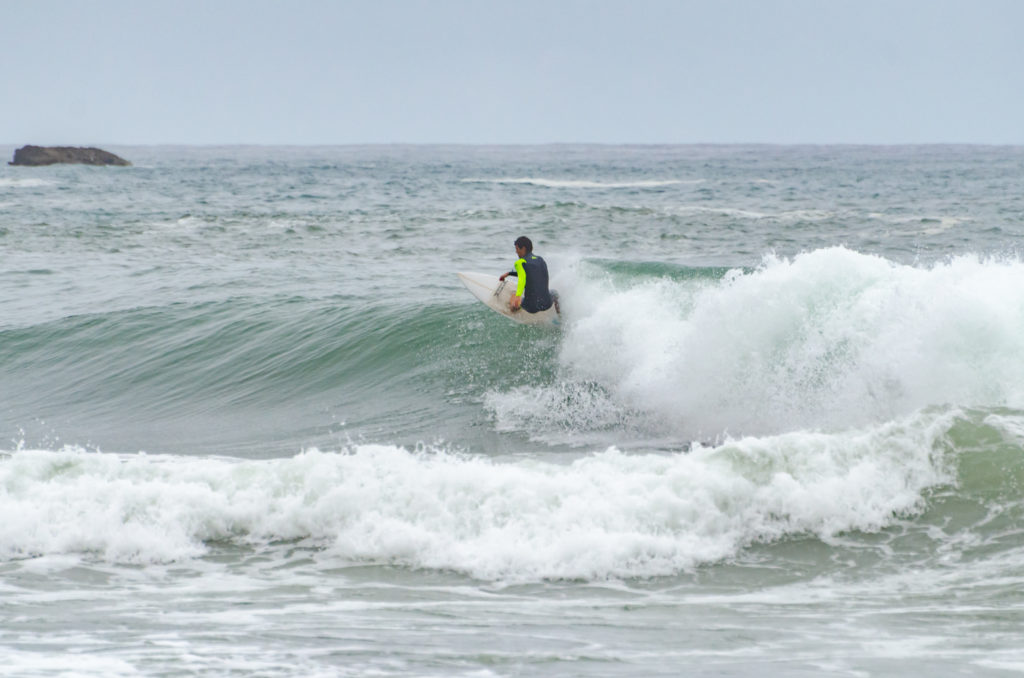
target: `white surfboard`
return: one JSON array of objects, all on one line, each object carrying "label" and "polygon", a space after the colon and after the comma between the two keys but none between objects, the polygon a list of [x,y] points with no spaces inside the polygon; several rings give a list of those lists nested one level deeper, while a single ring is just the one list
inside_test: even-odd
[{"label": "white surfboard", "polygon": [[536,313],[530,313],[521,309],[512,312],[509,305],[510,300],[516,289],[517,279],[511,275],[502,282],[497,275],[492,274],[469,272],[457,272],[458,277],[472,294],[490,308],[495,311],[516,322],[534,325],[560,325],[560,315],[558,311],[557,294],[552,290],[552,296],[556,297],[556,303],[549,309]]}]

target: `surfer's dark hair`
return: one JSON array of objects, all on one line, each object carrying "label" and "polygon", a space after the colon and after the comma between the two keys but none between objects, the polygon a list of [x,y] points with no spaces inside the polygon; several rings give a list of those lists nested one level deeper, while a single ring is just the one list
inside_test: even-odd
[{"label": "surfer's dark hair", "polygon": [[532,252],[533,246],[532,241],[528,237],[524,236],[520,236],[515,240],[514,245],[518,248],[524,248],[528,252]]}]

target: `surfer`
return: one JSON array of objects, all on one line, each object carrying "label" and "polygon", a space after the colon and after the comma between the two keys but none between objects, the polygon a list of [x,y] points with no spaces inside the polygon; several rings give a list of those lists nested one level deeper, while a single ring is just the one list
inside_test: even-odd
[{"label": "surfer", "polygon": [[548,287],[548,271],[545,261],[539,256],[532,253],[533,247],[532,242],[527,236],[520,236],[514,243],[518,258],[515,262],[513,270],[498,276],[503,281],[508,275],[517,276],[517,288],[510,300],[510,309],[515,311],[521,308],[529,313],[535,313],[546,310],[552,306],[554,302],[552,295]]}]

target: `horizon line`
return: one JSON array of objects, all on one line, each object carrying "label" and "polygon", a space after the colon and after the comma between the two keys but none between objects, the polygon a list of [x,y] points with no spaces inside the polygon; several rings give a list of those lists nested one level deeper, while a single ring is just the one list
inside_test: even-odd
[{"label": "horizon line", "polygon": [[950,146],[990,147],[1024,147],[1024,142],[937,141],[913,142],[854,142],[850,141],[822,142],[808,141],[792,142],[740,141],[670,142],[605,142],[583,141],[513,142],[407,142],[403,141],[385,142],[376,141],[368,142],[140,142],[107,142],[66,143],[0,142],[0,146],[8,146],[18,148],[25,146],[56,147],[83,147],[106,146],[137,147],[249,147],[284,148],[337,147],[565,147],[569,146],[580,147],[707,147],[712,146],[731,147],[927,147]]}]

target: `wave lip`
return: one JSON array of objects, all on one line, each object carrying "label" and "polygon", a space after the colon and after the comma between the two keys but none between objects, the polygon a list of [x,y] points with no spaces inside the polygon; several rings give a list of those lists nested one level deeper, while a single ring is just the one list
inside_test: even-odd
[{"label": "wave lip", "polygon": [[953,416],[923,414],[905,421],[843,434],[794,433],[766,439],[743,439],[685,454],[626,455],[613,448],[561,465],[530,459],[499,461],[436,449],[413,451],[386,445],[359,445],[335,454],[311,450],[292,458],[264,461],[92,453],[73,448],[55,452],[21,450],[0,461],[0,511],[23,518],[0,525],[0,553],[6,559],[58,553],[77,553],[115,562],[166,562],[201,557],[210,542],[265,545],[283,540],[301,540],[325,550],[328,557],[352,563],[383,563],[455,571],[483,580],[596,579],[667,575],[734,556],[748,545],[810,533],[824,538],[848,530],[877,530],[922,507],[924,490],[950,480],[936,449]]}]

